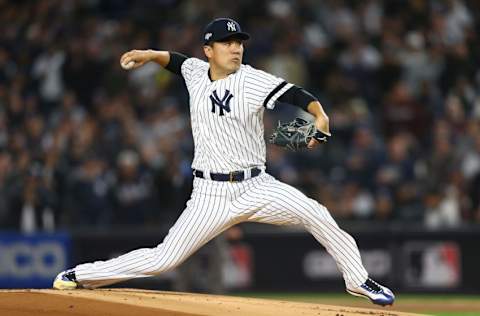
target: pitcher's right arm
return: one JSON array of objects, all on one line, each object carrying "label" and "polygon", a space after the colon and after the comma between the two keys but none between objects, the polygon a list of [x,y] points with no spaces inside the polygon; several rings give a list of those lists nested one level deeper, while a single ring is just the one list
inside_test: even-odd
[{"label": "pitcher's right arm", "polygon": [[120,59],[120,63],[123,68],[128,70],[137,68],[142,66],[148,62],[154,62],[158,64],[164,68],[176,74],[181,75],[181,65],[188,57],[182,54],[175,52],[164,51],[160,51],[149,49],[147,50],[132,50],[122,55]]}]

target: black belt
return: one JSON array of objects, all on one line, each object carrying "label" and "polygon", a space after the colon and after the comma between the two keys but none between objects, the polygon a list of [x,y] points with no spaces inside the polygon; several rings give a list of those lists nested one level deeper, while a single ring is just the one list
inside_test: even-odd
[{"label": "black belt", "polygon": [[[242,171],[237,171],[231,172],[227,174],[217,173],[210,173],[210,179],[215,181],[219,181],[240,182],[244,180],[245,180],[245,173],[242,169]],[[203,171],[193,169],[193,175],[196,177],[202,178],[206,178]],[[261,169],[257,168],[252,168],[251,171],[251,178],[258,176],[261,172]]]}]

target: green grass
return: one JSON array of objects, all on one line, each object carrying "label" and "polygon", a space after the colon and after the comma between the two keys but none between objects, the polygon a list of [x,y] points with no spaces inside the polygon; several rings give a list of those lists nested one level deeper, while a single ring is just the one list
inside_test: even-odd
[{"label": "green grass", "polygon": [[480,312],[435,312],[431,314],[435,316],[479,316],[480,314]]},{"label": "green grass", "polygon": [[[480,316],[480,296],[472,295],[446,294],[400,294],[397,295],[397,300],[394,309],[400,311],[438,316]],[[243,292],[234,294],[239,296],[281,300],[306,302],[333,305],[354,305],[369,308],[371,305],[366,300],[364,301],[345,293],[328,293],[324,294],[320,293],[295,293]],[[460,310],[456,311],[454,306],[461,306]],[[443,309],[442,306],[448,306],[448,312],[442,310],[447,310],[447,308]]]},{"label": "green grass", "polygon": [[[359,299],[346,293],[323,293],[301,292],[288,293],[260,292],[239,292],[231,294],[233,295],[245,297],[252,297],[269,299],[288,300],[326,300],[330,299],[335,300],[350,300],[354,301]],[[450,301],[455,300],[480,302],[480,296],[473,295],[451,294],[398,294],[397,297],[404,301],[416,301],[420,300],[437,301],[443,301],[447,300]]]}]

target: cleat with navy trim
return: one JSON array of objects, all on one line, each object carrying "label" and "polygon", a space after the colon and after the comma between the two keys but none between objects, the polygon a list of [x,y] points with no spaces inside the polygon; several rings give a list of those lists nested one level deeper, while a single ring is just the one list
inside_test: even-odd
[{"label": "cleat with navy trim", "polygon": [[53,288],[55,289],[62,290],[70,290],[80,288],[80,286],[76,279],[75,271],[72,269],[64,271],[63,271],[58,274],[54,280],[53,284]]},{"label": "cleat with navy trim", "polygon": [[391,290],[384,286],[383,286],[369,278],[363,284],[355,288],[347,288],[347,292],[355,296],[363,297],[368,299],[375,304],[384,306],[394,304],[395,296]]}]

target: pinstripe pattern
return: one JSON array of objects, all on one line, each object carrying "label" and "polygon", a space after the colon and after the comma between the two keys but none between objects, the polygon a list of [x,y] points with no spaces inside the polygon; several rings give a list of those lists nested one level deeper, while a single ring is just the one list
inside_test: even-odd
[{"label": "pinstripe pattern", "polygon": [[207,182],[213,182],[208,180],[195,179],[191,198],[187,203],[187,207],[167,235],[162,243],[155,248],[138,249],[114,259],[79,265],[75,268],[77,279],[86,287],[98,287],[128,279],[146,277],[170,270],[181,263],[199,248],[224,230],[236,223],[236,219],[224,210],[228,208],[229,201],[228,188],[223,186],[210,187]]},{"label": "pinstripe pattern", "polygon": [[[264,139],[263,116],[264,108],[273,109],[276,100],[286,91],[293,86],[282,79],[247,65],[242,65],[238,71],[221,80],[211,81],[208,76],[209,64],[197,58],[189,58],[182,65],[182,72],[190,97],[190,111],[195,149],[192,167],[199,170],[207,170],[211,172],[222,173],[250,168],[254,166],[263,166],[265,162],[266,151]],[[227,90],[234,95],[230,103],[231,111],[222,116],[212,113],[210,96],[215,91],[218,96],[223,96]]]},{"label": "pinstripe pattern", "polygon": [[[266,152],[264,139],[263,116],[265,108],[273,109],[277,99],[292,86],[282,79],[245,65],[236,72],[223,79],[211,82],[208,75],[209,64],[195,58],[189,58],[182,65],[182,72],[190,97],[190,109],[195,150],[192,167],[203,171],[207,179],[195,178],[192,195],[184,211],[161,244],[154,248],[138,249],[114,259],[78,265],[75,269],[77,279],[83,286],[92,288],[110,284],[127,279],[149,277],[172,269],[180,264],[203,245],[229,227],[239,222],[248,221],[280,225],[301,225],[321,243],[333,257],[344,277],[347,288],[353,288],[365,282],[368,275],[362,264],[357,245],[352,237],[340,229],[325,207],[306,196],[296,189],[275,179],[263,171],[261,175],[238,183],[211,181],[208,177],[211,172],[220,173],[243,170],[249,175],[249,168],[256,167],[264,170]],[[232,94],[230,110],[219,116],[219,111],[213,111],[210,97],[214,90],[220,100],[227,90]]]},{"label": "pinstripe pattern", "polygon": [[353,238],[338,227],[326,208],[294,188],[275,179],[264,172],[261,176],[238,183],[219,182],[195,178],[194,183],[194,190],[185,210],[170,231],[162,243],[155,248],[147,249],[138,249],[114,259],[79,265],[75,268],[78,281],[84,286],[93,288],[110,284],[127,279],[147,277],[170,270],[180,264],[203,245],[223,231],[236,223],[247,221],[281,225],[302,225],[322,244],[333,257],[344,277],[347,287],[352,287],[363,283],[368,276],[361,262],[359,251]]}]

